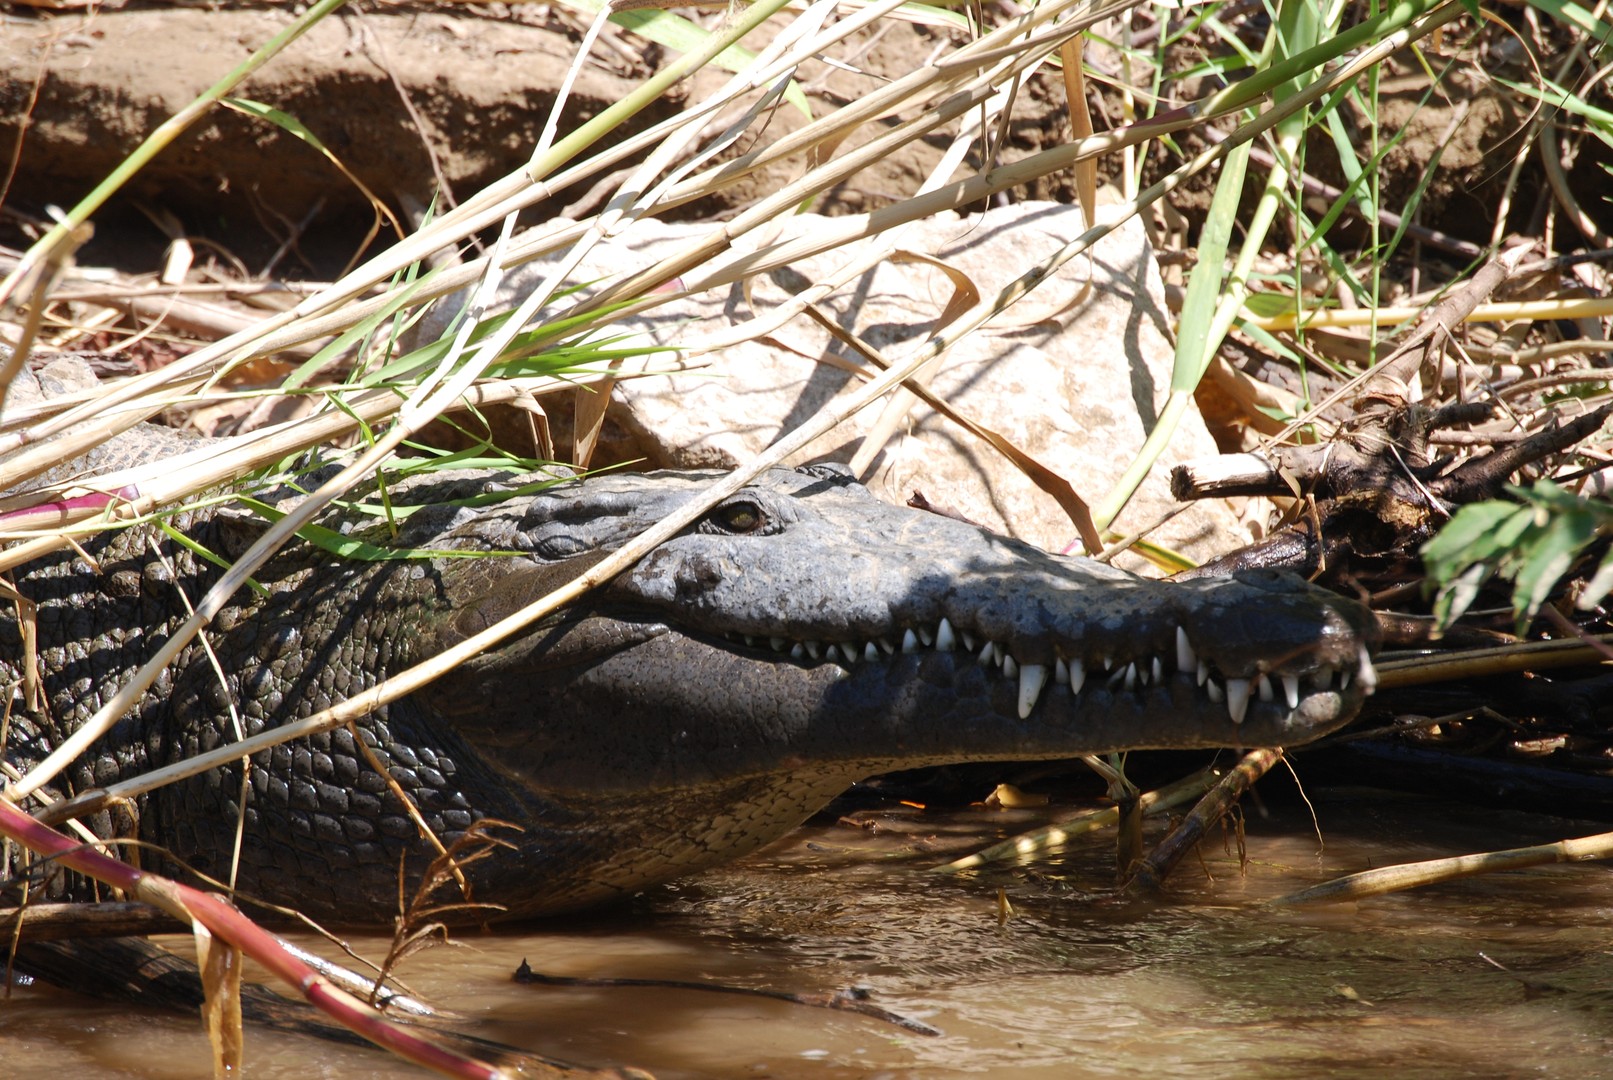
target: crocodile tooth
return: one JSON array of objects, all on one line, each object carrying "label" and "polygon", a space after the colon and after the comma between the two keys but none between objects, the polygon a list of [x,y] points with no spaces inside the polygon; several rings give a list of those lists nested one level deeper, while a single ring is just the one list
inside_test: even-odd
[{"label": "crocodile tooth", "polygon": [[1229,715],[1234,724],[1241,724],[1246,715],[1251,695],[1251,680],[1228,678],[1226,682],[1226,702]]},{"label": "crocodile tooth", "polygon": [[1258,677],[1256,681],[1256,689],[1259,699],[1264,702],[1269,702],[1274,700],[1274,691],[1269,679],[1266,674],[1262,673]]},{"label": "crocodile tooth", "polygon": [[809,656],[814,660],[820,659],[822,650],[820,642],[813,640],[808,640],[803,643]]},{"label": "crocodile tooth", "polygon": [[1341,691],[1347,689],[1351,681],[1352,673],[1349,668],[1343,668],[1339,674],[1339,685]]},{"label": "crocodile tooth", "polygon": [[1086,667],[1084,662],[1078,658],[1069,662],[1069,683],[1072,694],[1079,693],[1083,687],[1086,679]]},{"label": "crocodile tooth", "polygon": [[1199,686],[1204,686],[1209,678],[1209,669],[1205,660],[1201,659],[1197,661],[1196,672],[1196,681]]},{"label": "crocodile tooth", "polygon": [[1040,664],[1024,664],[1019,670],[1018,714],[1021,719],[1028,718],[1038,699],[1047,679],[1047,666]]},{"label": "crocodile tooth", "polygon": [[886,655],[894,655],[896,651],[896,647],[887,636],[879,636],[873,643]]},{"label": "crocodile tooth", "polygon": [[1206,695],[1212,702],[1219,703],[1225,700],[1225,694],[1220,684],[1213,679],[1207,681],[1204,687]]},{"label": "crocodile tooth", "polygon": [[925,647],[929,647],[935,644],[937,639],[936,631],[931,630],[926,626],[921,625],[917,629],[917,636],[919,640]]},{"label": "crocodile tooth", "polygon": [[1299,692],[1300,686],[1298,677],[1293,675],[1283,675],[1282,680],[1286,703],[1291,710],[1297,708],[1299,701]]},{"label": "crocodile tooth", "polygon": [[832,642],[827,645],[826,653],[829,660],[835,661],[837,657],[843,659],[847,665],[854,665],[858,655],[853,645],[849,643],[840,643]]},{"label": "crocodile tooth", "polygon": [[990,666],[996,663],[996,644],[988,640],[980,649],[978,656],[979,663],[983,666]]},{"label": "crocodile tooth", "polygon": [[1019,669],[1017,664],[1010,655],[1003,653],[1001,659],[1001,663],[1002,673],[1004,677],[1011,678],[1015,677]]},{"label": "crocodile tooth", "polygon": [[1158,656],[1152,657],[1151,668],[1152,681],[1157,683],[1163,681],[1163,672],[1161,659]]},{"label": "crocodile tooth", "polygon": [[769,642],[772,649],[776,652],[784,651],[789,642],[785,639],[781,637],[770,637]]},{"label": "crocodile tooth", "polygon": [[1200,664],[1183,628],[1178,626],[1175,633],[1177,665],[1177,670],[1184,674],[1195,670]]},{"label": "crocodile tooth", "polygon": [[1058,685],[1069,685],[1070,681],[1070,665],[1062,658],[1055,658],[1055,680]]},{"label": "crocodile tooth", "polygon": [[901,652],[906,653],[914,653],[920,650],[920,639],[912,629],[907,629],[904,633],[902,640]]},{"label": "crocodile tooth", "polygon": [[1359,666],[1358,678],[1365,693],[1370,694],[1375,691],[1377,684],[1377,674],[1367,651],[1364,647],[1359,650],[1358,658]]},{"label": "crocodile tooth", "polygon": [[935,636],[935,647],[938,651],[947,652],[953,651],[955,647],[955,637],[953,629],[947,619],[943,617],[938,626]]},{"label": "crocodile tooth", "polygon": [[878,661],[881,657],[881,650],[872,642],[867,642],[864,648],[864,657],[868,662]]},{"label": "crocodile tooth", "polygon": [[959,629],[957,633],[965,651],[974,652],[976,648],[975,639],[974,635],[970,631]]},{"label": "crocodile tooth", "polygon": [[1135,663],[1128,663],[1124,672],[1124,686],[1127,692],[1135,691],[1138,677],[1137,668]]},{"label": "crocodile tooth", "polygon": [[804,658],[805,650],[802,643],[797,642],[793,646],[790,651],[791,658],[799,661]]},{"label": "crocodile tooth", "polygon": [[747,633],[743,635],[744,644],[748,647],[754,647],[756,639],[753,635]]}]

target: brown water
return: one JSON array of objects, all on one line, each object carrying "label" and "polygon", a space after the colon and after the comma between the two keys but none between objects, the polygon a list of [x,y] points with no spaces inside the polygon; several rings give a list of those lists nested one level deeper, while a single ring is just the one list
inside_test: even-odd
[{"label": "brown water", "polygon": [[[1602,863],[1506,873],[1323,910],[1266,910],[1258,901],[1365,866],[1526,843],[1607,828],[1378,795],[1335,793],[1317,800],[1328,848],[1319,855],[1309,820],[1298,808],[1248,824],[1248,868],[1207,843],[1204,867],[1184,865],[1162,903],[1117,905],[1100,900],[1111,856],[1106,837],[1030,867],[952,879],[924,872],[956,844],[990,840],[1031,817],[987,811],[918,815],[877,832],[817,827],[744,864],[651,894],[627,909],[521,933],[475,934],[405,964],[410,986],[463,1016],[458,1029],[580,1063],[638,1065],[664,1078],[1059,1077],[1378,1077],[1613,1077],[1613,877]],[[183,1078],[207,1074],[207,1048],[195,1022],[183,1017],[114,1010],[34,987],[0,1007],[0,1075]],[[523,958],[545,974],[694,980],[807,993],[865,985],[879,1005],[942,1029],[926,1038],[868,1017],[751,998],[679,990],[554,988],[513,984],[509,975]],[[251,1030],[249,1077],[389,1077],[421,1074],[376,1052]],[[999,927],[995,890],[1006,885],[1017,914]]]}]

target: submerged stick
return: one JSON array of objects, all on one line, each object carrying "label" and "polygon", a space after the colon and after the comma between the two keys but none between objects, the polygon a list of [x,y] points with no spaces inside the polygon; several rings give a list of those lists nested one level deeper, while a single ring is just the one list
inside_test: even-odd
[{"label": "submerged stick", "polygon": [[1131,897],[1156,893],[1175,864],[1198,844],[1209,827],[1222,818],[1234,802],[1283,757],[1281,749],[1258,749],[1249,752],[1194,808],[1178,827],[1159,843],[1149,855],[1138,863],[1132,876],[1122,890]]},{"label": "submerged stick", "polygon": [[[1025,858],[1062,846],[1079,835],[1118,823],[1119,813],[1115,806],[1102,809],[1087,811],[1065,820],[1003,841],[974,854],[934,868],[937,873],[953,873],[974,869],[991,863]],[[1203,770],[1165,787],[1142,795],[1139,804],[1144,814],[1156,814],[1200,796],[1212,787],[1223,774],[1214,768]]]},{"label": "submerged stick", "polygon": [[1613,858],[1613,831],[1580,838],[1567,839],[1548,844],[1384,867],[1351,875],[1295,892],[1271,901],[1279,905],[1345,902],[1479,874],[1550,864]]}]

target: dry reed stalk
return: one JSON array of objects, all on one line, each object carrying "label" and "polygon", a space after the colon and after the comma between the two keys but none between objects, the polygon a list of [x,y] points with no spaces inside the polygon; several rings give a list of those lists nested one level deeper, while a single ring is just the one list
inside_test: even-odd
[{"label": "dry reed stalk", "polygon": [[[113,524],[127,524],[156,512],[157,507],[169,505],[314,447],[354,434],[362,424],[377,424],[396,413],[397,393],[386,389],[368,390],[348,399],[345,410],[324,412],[199,446],[193,451],[74,482],[71,486],[47,492],[51,500],[31,505],[22,497],[0,501],[0,540],[28,539],[30,544],[0,551],[0,573],[64,545],[68,535],[92,533]],[[461,399],[467,407],[482,407],[516,401],[527,395],[590,384],[604,377],[603,373],[583,371],[563,379],[544,376],[484,383],[468,389]]]}]

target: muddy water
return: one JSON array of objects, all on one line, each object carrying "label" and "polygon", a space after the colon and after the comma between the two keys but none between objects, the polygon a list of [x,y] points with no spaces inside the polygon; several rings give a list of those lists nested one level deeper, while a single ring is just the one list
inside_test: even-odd
[{"label": "muddy water", "polygon": [[[1396,861],[1514,845],[1607,828],[1380,795],[1314,792],[1327,844],[1319,855],[1308,817],[1297,807],[1248,824],[1248,864],[1216,847],[1178,874],[1164,903],[1116,905],[1100,898],[1109,873],[1107,841],[1093,841],[1037,866],[948,879],[925,872],[955,846],[994,839],[1029,816],[981,811],[895,817],[877,832],[815,827],[747,863],[651,894],[625,909],[527,932],[461,936],[461,945],[410,960],[403,971],[412,988],[461,1014],[460,1030],[580,1063],[637,1065],[664,1077],[807,1078],[982,1076],[1024,1078],[1381,1076],[1418,1077],[1613,1076],[1613,876],[1601,863],[1521,871],[1323,910],[1272,911],[1258,902],[1335,874]],[[191,1077],[207,1073],[207,1047],[189,1018],[116,1011],[34,987],[0,1008],[0,1072],[7,1076]],[[753,998],[668,989],[552,988],[512,984],[509,974],[523,958],[545,974],[702,981],[809,993],[863,985],[878,1004],[942,1030],[929,1038],[868,1017]],[[418,1074],[374,1052],[254,1031],[247,1036],[250,1077],[381,1077]],[[1016,914],[998,926],[996,888],[1006,887]]]}]

